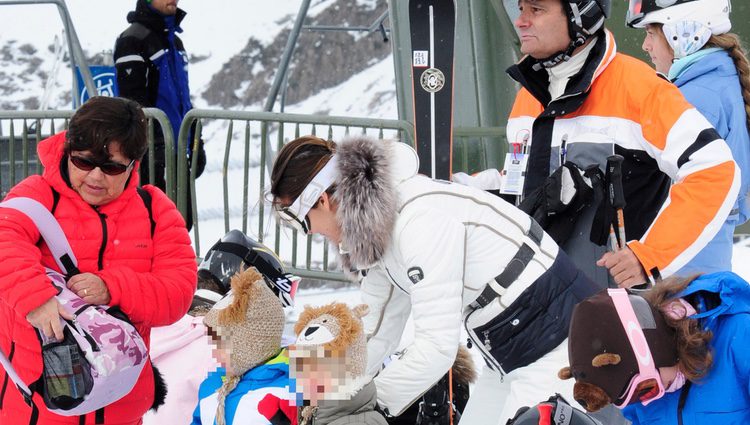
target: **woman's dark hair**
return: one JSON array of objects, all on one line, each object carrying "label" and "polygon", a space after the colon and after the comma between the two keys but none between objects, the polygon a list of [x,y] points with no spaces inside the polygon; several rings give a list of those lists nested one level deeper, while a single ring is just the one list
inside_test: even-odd
[{"label": "woman's dark hair", "polygon": [[[271,175],[271,192],[275,202],[282,200],[290,202],[298,198],[305,188],[315,176],[328,162],[336,150],[336,143],[313,136],[303,136],[288,143],[280,150],[274,163]],[[330,194],[334,192],[334,185],[326,191]]]},{"label": "woman's dark hair", "polygon": [[[697,381],[708,373],[712,364],[713,356],[709,344],[713,336],[711,331],[704,330],[699,321],[695,319],[683,318],[676,320],[668,315],[664,314],[664,318],[667,324],[676,330],[678,355],[679,359],[678,366],[688,380]],[[670,278],[658,283],[655,287],[644,294],[644,298],[652,305],[662,311],[674,301],[676,295],[686,288],[697,276],[686,278]]]},{"label": "woman's dark hair", "polygon": [[124,156],[131,160],[140,160],[147,149],[147,123],[146,118],[141,108],[136,102],[123,98],[99,96],[90,99],[78,109],[71,119],[66,137],[65,154],[69,155],[71,151],[90,151],[94,160],[102,162],[109,160],[110,154],[107,149],[108,144],[114,142],[118,143],[120,150]]}]

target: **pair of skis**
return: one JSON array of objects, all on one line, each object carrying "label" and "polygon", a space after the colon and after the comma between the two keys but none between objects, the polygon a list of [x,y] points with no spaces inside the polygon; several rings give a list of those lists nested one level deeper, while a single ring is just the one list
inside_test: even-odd
[{"label": "pair of skis", "polygon": [[409,0],[409,15],[412,55],[412,85],[416,149],[420,162],[419,172],[429,177],[450,181],[452,174],[453,77],[454,63],[455,7],[454,0]]}]

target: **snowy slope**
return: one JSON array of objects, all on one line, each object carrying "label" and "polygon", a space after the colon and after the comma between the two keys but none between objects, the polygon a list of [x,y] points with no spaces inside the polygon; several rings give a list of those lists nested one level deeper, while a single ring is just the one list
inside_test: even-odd
[{"label": "snowy slope", "polygon": [[[220,70],[230,58],[242,50],[250,37],[267,44],[282,31],[292,27],[300,5],[301,0],[222,0],[218,2],[191,0],[181,0],[178,5],[189,13],[182,24],[184,32],[180,35],[193,61],[190,66],[190,85],[193,96],[202,93],[212,77]],[[15,87],[12,99],[17,101],[42,96],[47,77],[53,69],[54,58],[48,47],[55,43],[55,38],[62,40],[62,24],[56,6],[45,4],[4,6],[0,7],[0,49],[12,42],[15,47],[9,48],[6,62],[0,50],[0,85],[4,75],[12,76]],[[66,0],[83,50],[90,56],[112,51],[116,37],[127,27],[126,15],[135,5],[135,0],[109,0],[105,2],[90,0]],[[358,89],[342,91],[345,93],[357,93],[351,99],[340,90],[327,96],[318,97],[316,102],[296,107],[297,112],[311,112],[322,110],[317,105],[335,100],[338,105],[358,104],[371,105],[373,98],[392,103],[393,106],[374,105],[375,109],[355,108],[354,115],[395,118],[395,110],[392,61],[386,60],[367,72],[370,80],[391,84],[389,96],[380,96],[383,89],[379,84],[370,89],[359,81],[352,82]],[[71,74],[67,60],[58,72],[58,94],[50,105],[53,108],[71,108],[69,98],[59,94],[71,86]],[[19,55],[18,47],[27,44],[33,47],[40,62],[33,67],[22,68],[25,63],[13,64]],[[307,16],[314,16],[332,4],[334,0],[315,0]],[[209,104],[199,96],[193,101],[197,108],[211,108]],[[359,0],[363,4],[374,4],[377,0]],[[21,81],[28,75],[29,81]],[[378,96],[366,96],[372,92]],[[13,65],[20,69],[10,69]]]}]

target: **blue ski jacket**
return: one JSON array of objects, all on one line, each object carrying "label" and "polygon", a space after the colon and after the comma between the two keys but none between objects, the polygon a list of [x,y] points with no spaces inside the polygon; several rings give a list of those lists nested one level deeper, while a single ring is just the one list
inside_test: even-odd
[{"label": "blue ski jacket", "polygon": [[177,34],[183,32],[179,25],[187,14],[180,8],[174,16],[164,16],[154,9],[144,0],[138,0],[135,11],[128,13],[127,20],[131,25],[117,38],[114,55],[118,88],[121,96],[135,100],[145,107],[155,107],[165,112],[172,126],[176,142],[184,115],[192,108],[188,82],[188,59],[182,42]]},{"label": "blue ski jacket", "polygon": [[735,227],[750,219],[750,201],[747,194],[750,189],[750,137],[748,133],[747,116],[740,83],[734,63],[726,50],[719,50],[700,57],[692,62],[679,73],[674,81],[688,101],[692,104],[707,118],[731,149],[734,159],[741,171],[741,185],[735,205],[718,233],[697,255],[676,273],[685,277],[695,273],[707,273],[731,270],[733,235]]},{"label": "blue ski jacket", "polygon": [[[289,366],[287,353],[285,349],[278,355],[264,364],[254,367],[245,373],[236,387],[225,397],[225,424],[281,425],[296,424],[297,409],[292,400],[292,406],[289,405],[290,394],[288,390],[289,380]],[[217,393],[226,378],[226,369],[220,368],[210,373],[200,386],[198,394],[199,402],[193,414],[192,425],[211,425],[216,423],[216,409],[218,405]]]},{"label": "blue ski jacket", "polygon": [[714,332],[711,344],[713,355],[713,365],[706,377],[690,386],[679,418],[678,406],[680,395],[687,388],[667,394],[646,406],[636,403],[625,408],[623,414],[635,425],[648,424],[681,425],[701,425],[708,424],[737,425],[750,423],[750,319],[750,284],[732,272],[722,272],[702,276],[691,283],[679,296],[685,298],[695,297],[699,302],[698,313],[692,317],[700,320],[704,327]]}]

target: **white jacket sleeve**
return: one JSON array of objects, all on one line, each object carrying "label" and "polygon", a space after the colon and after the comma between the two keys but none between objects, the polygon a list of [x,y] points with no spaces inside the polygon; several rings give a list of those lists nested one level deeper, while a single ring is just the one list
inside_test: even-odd
[{"label": "white jacket sleeve", "polygon": [[373,376],[380,370],[384,360],[395,351],[401,339],[403,331],[411,310],[410,299],[407,294],[393,286],[387,276],[385,270],[378,266],[367,271],[367,276],[362,280],[361,294],[363,302],[369,306],[369,312],[363,319],[365,332],[368,337],[367,350],[368,361],[367,372],[368,376]]},{"label": "white jacket sleeve", "polygon": [[413,343],[407,347],[402,357],[389,363],[375,379],[379,404],[394,415],[400,414],[447,372],[455,359],[460,340],[465,244],[465,229],[462,223],[431,209],[427,211],[410,212],[408,219],[402,214],[395,233],[394,247],[399,255],[403,271],[420,269],[422,278],[410,287],[412,315],[416,334]]}]

